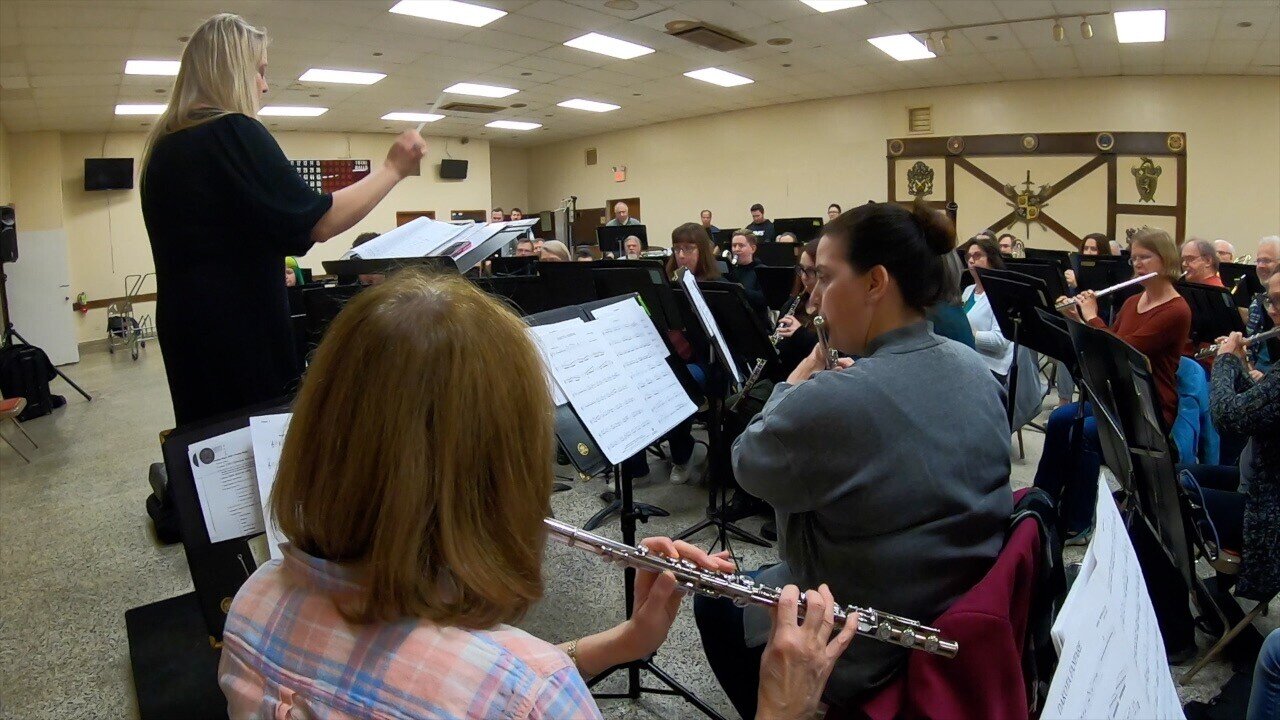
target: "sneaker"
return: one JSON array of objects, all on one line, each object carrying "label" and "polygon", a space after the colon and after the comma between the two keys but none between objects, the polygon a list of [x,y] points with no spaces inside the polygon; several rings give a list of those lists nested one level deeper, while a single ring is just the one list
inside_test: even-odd
[{"label": "sneaker", "polygon": [[1084,546],[1088,544],[1091,539],[1093,527],[1091,526],[1083,530],[1070,536],[1065,540],[1064,545],[1068,547],[1073,546]]},{"label": "sneaker", "polygon": [[691,479],[698,479],[705,468],[707,457],[707,452],[705,447],[699,444],[695,444],[689,460],[682,464],[673,464],[670,475],[670,483],[675,484],[685,484]]}]

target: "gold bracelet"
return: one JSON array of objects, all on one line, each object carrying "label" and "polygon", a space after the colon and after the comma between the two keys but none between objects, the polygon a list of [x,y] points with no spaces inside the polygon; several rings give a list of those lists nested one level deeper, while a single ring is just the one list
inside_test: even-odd
[{"label": "gold bracelet", "polygon": [[566,650],[566,653],[572,662],[575,668],[581,672],[581,669],[578,664],[577,651],[579,641],[576,639],[570,641]]}]

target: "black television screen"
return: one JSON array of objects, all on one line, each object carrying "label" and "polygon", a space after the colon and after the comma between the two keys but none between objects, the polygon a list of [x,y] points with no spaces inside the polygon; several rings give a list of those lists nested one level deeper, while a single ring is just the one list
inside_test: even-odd
[{"label": "black television screen", "polygon": [[133,167],[133,158],[86,158],[84,168],[84,187],[85,191],[120,189],[130,189],[134,188]]},{"label": "black television screen", "polygon": [[439,175],[440,179],[464,179],[467,177],[468,165],[468,161],[464,160],[450,159],[442,159],[440,164]]}]

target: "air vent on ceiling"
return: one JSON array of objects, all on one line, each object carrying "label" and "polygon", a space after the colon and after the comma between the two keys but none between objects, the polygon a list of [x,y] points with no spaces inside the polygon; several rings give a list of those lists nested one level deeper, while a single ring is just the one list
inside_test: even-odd
[{"label": "air vent on ceiling", "polygon": [[674,37],[680,38],[700,46],[721,52],[727,52],[753,46],[757,43],[741,37],[729,30],[699,21],[668,23],[668,34]]},{"label": "air vent on ceiling", "polygon": [[929,133],[933,132],[932,121],[931,106],[918,107],[908,108],[908,132],[913,134],[920,133]]},{"label": "air vent on ceiling", "polygon": [[585,150],[585,164],[588,166],[593,166],[597,164],[597,148],[589,148]]},{"label": "air vent on ceiling", "polygon": [[439,107],[438,110],[472,113],[487,114],[496,112],[507,109],[501,106],[489,105],[477,103],[459,102],[451,102]]}]

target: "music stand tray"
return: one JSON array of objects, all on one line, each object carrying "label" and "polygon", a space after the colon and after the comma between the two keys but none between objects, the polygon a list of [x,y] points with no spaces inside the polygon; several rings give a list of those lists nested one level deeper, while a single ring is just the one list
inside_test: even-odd
[{"label": "music stand tray", "polygon": [[776,232],[775,238],[785,232],[790,232],[796,236],[798,246],[818,237],[824,223],[823,218],[813,217],[800,217],[798,218],[781,218],[773,220],[774,227]]},{"label": "music stand tray", "polygon": [[759,242],[756,248],[754,258],[757,262],[763,265],[792,268],[797,264],[799,254],[803,248],[803,244],[781,242],[774,242]]},{"label": "music stand tray", "polygon": [[1210,343],[1233,332],[1244,332],[1245,326],[1230,291],[1225,288],[1180,281],[1175,283],[1175,288],[1183,297],[1190,307],[1192,315],[1191,340],[1196,343]]},{"label": "music stand tray", "polygon": [[621,257],[623,254],[622,250],[625,239],[630,236],[636,236],[640,241],[643,249],[649,249],[647,238],[647,226],[643,225],[602,226],[595,228],[597,244],[602,253],[612,253],[614,257]]},{"label": "music stand tray", "polygon": [[1255,265],[1223,262],[1219,267],[1219,275],[1226,287],[1235,290],[1233,294],[1238,307],[1247,309],[1255,296],[1265,291],[1261,281],[1258,277]]}]

